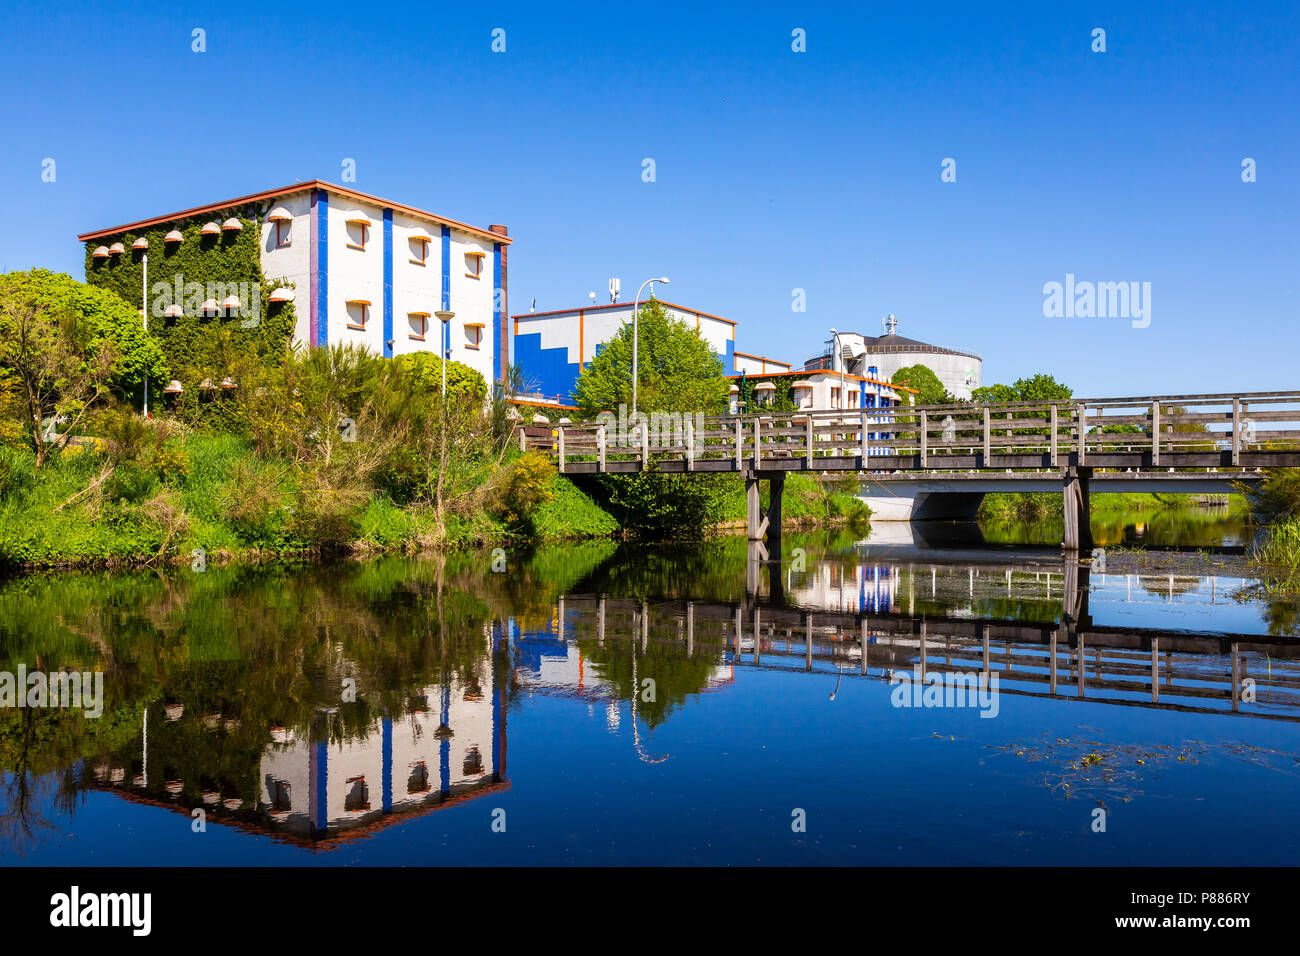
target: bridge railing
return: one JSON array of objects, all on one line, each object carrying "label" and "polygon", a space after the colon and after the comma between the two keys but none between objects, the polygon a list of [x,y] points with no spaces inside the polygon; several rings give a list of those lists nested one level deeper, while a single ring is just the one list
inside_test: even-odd
[{"label": "bridge railing", "polygon": [[780,461],[800,460],[795,470],[870,469],[876,457],[881,467],[920,469],[1057,467],[1070,460],[1078,464],[1209,467],[1243,465],[1243,454],[1260,460],[1258,452],[1300,451],[1300,391],[1000,403],[970,403],[854,409],[758,411],[743,415],[657,414],[630,427],[624,422],[582,422],[520,433],[521,447],[547,447],[559,460],[562,470],[581,462],[596,463],[577,470],[637,470],[665,460],[683,463],[674,470],[709,471],[773,467]]}]

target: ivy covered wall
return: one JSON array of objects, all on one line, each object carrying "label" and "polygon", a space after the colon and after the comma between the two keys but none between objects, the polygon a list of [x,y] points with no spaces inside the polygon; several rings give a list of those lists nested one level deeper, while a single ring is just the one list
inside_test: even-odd
[{"label": "ivy covered wall", "polygon": [[738,388],[739,408],[751,411],[755,408],[755,386],[760,382],[767,382],[775,386],[770,405],[763,406],[774,411],[794,411],[798,409],[793,397],[793,385],[810,377],[812,373],[805,375],[784,375],[769,377],[760,374],[733,379]]},{"label": "ivy covered wall", "polygon": [[[85,243],[85,272],[88,283],[111,289],[138,309],[142,294],[143,253],[130,248],[138,237],[148,240],[149,331],[159,340],[173,375],[185,388],[180,402],[183,410],[195,412],[201,399],[199,386],[206,378],[215,384],[225,378],[236,354],[270,363],[278,363],[293,335],[296,322],[294,303],[270,303],[270,292],[283,282],[268,282],[262,272],[260,252],[262,218],[270,208],[250,206],[218,211],[138,230],[98,238]],[[209,297],[210,283],[220,291],[243,284],[249,292],[242,296],[246,310],[251,304],[252,290],[257,290],[258,308],[251,314],[204,313],[201,302]],[[207,222],[222,223],[229,218],[239,219],[243,229],[204,237],[200,231]],[[127,251],[107,258],[93,258],[94,248],[121,242]],[[184,315],[173,318],[161,316],[164,307],[173,303],[182,306]],[[165,235],[174,228],[182,232],[183,242],[165,243]],[[164,294],[157,285],[164,284],[170,289]]]}]

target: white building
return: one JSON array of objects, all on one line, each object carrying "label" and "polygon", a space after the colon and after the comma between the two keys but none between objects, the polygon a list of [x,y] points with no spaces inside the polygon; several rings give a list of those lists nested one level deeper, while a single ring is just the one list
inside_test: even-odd
[{"label": "white building", "polygon": [[875,337],[853,332],[839,332],[839,353],[834,352],[834,339],[827,342],[824,353],[807,361],[804,367],[845,371],[870,378],[890,379],[899,369],[920,364],[931,369],[948,392],[958,399],[971,400],[973,390],[981,385],[982,359],[977,353],[925,343],[898,335],[896,317],[891,315],[883,319],[884,334]]},{"label": "white building", "polygon": [[355,343],[383,356],[439,350],[440,324],[434,313],[447,310],[455,314],[445,328],[449,358],[477,369],[489,384],[501,377],[508,358],[506,274],[508,239],[506,226],[476,227],[333,184],[311,181],[79,235],[92,251],[86,279],[95,282],[97,270],[137,265],[141,252],[149,253],[149,283],[170,282],[166,254],[171,244],[192,240],[181,231],[206,220],[203,230],[218,237],[224,229],[241,230],[248,221],[259,231],[260,266],[266,279],[290,284],[297,317],[295,341],[309,346]]}]

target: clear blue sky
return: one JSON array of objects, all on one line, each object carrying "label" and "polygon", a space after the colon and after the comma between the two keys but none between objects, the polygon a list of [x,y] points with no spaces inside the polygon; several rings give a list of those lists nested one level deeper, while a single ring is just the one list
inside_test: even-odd
[{"label": "clear blue sky", "polygon": [[[981,4],[810,5],[241,3],[8,5],[0,49],[0,175],[6,188],[0,270],[44,266],[82,276],[80,232],[311,178],[339,181],[343,158],[357,160],[356,188],[480,225],[502,221],[511,230],[511,311],[578,306],[617,274],[628,297],[645,277],[668,274],[664,297],[738,320],[737,348],[798,363],[818,349],[830,326],[878,334],[882,314],[898,314],[901,334],[981,352],[986,384],[1048,370],[1087,396],[1300,387],[1297,283],[1300,219],[1300,7],[1294,4],[1035,3],[985,10]],[[1151,282],[1151,326],[1135,330],[1127,319],[1044,319],[1042,286],[1069,273],[1086,280]],[[207,53],[191,53],[192,28],[207,30]],[[807,30],[807,53],[791,52],[791,29]],[[1258,182],[1241,182],[1242,158],[1257,160]],[[940,182],[943,158],[957,159],[957,182]],[[507,53],[491,53],[491,30],[505,28]],[[1093,28],[1106,29],[1107,53],[1091,52]],[[41,182],[43,158],[57,160],[57,182]],[[655,158],[657,182],[642,183],[642,158]],[[807,312],[791,312],[793,288],[806,289]]]}]

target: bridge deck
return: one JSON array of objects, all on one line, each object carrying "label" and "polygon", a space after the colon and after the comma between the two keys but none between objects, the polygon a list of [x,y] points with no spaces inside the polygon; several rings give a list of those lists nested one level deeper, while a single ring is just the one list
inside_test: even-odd
[{"label": "bridge deck", "polygon": [[664,413],[620,418],[606,412],[598,421],[519,429],[521,447],[548,450],[564,473],[634,473],[650,470],[672,473],[737,472],[766,477],[801,471],[834,472],[1012,472],[1072,468],[1109,469],[1255,469],[1300,465],[1300,392],[1293,391],[1019,403],[906,406],[822,411],[775,410],[740,416]]}]

